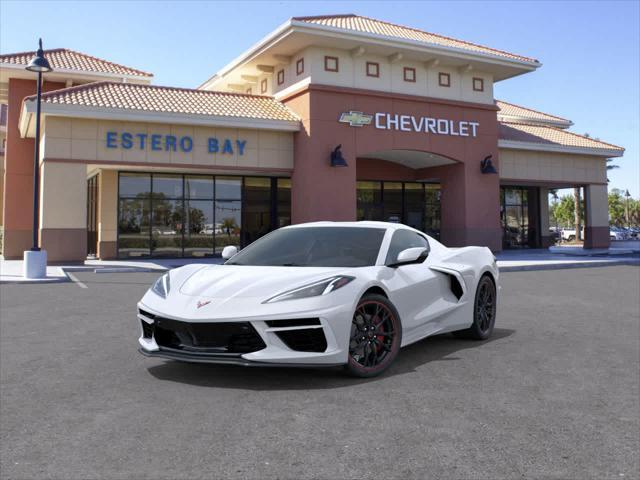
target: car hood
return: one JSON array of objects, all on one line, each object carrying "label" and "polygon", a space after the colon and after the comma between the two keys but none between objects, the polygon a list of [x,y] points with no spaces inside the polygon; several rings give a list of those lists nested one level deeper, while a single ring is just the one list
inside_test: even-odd
[{"label": "car hood", "polygon": [[282,292],[335,275],[347,272],[350,269],[329,267],[282,267],[260,266],[212,265],[198,270],[186,279],[180,286],[179,292],[184,295],[205,298],[247,298],[260,297],[264,299]]}]

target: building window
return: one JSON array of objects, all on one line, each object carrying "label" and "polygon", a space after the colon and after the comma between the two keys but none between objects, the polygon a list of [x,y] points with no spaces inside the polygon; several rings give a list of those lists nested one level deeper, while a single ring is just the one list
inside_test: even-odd
[{"label": "building window", "polygon": [[475,77],[473,79],[473,89],[474,91],[483,92],[484,90],[484,79]]},{"label": "building window", "polygon": [[370,77],[373,77],[378,78],[380,74],[379,64],[375,62],[366,62],[366,75]]},{"label": "building window", "polygon": [[408,82],[412,82],[415,83],[416,81],[416,69],[414,68],[408,67],[404,67],[403,72],[404,77],[404,81]]},{"label": "building window", "polygon": [[296,63],[296,74],[299,75],[303,73],[304,71],[304,58],[300,58]]},{"label": "building window", "polygon": [[267,92],[267,79],[263,79],[261,82],[261,93],[264,94]]},{"label": "building window", "polygon": [[265,177],[240,177],[201,175],[130,173],[121,172],[119,177],[118,220],[118,256],[122,258],[143,257],[201,257],[219,255],[226,245],[243,247],[272,230],[290,224],[291,216],[291,196],[290,179]]},{"label": "building window", "polygon": [[325,71],[334,72],[338,72],[339,68],[339,61],[338,57],[329,56],[325,56],[324,59],[324,67]]},{"label": "building window", "polygon": [[439,86],[444,87],[450,87],[451,85],[451,81],[450,74],[448,73],[440,72],[438,77],[439,81]]},{"label": "building window", "polygon": [[252,93],[252,88],[247,88],[245,93],[251,95]]},{"label": "building window", "polygon": [[284,84],[284,70],[282,69],[277,72],[277,84],[280,85]]},{"label": "building window", "polygon": [[405,224],[422,231],[438,239],[440,235],[440,185],[414,182],[360,181],[357,181],[357,220],[385,221]]}]

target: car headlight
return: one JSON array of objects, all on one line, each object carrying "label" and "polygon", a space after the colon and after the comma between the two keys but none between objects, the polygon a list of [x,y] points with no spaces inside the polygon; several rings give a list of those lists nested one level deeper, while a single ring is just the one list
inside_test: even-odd
[{"label": "car headlight", "polygon": [[170,282],[170,277],[168,272],[166,274],[157,279],[151,288],[151,291],[163,298],[166,299],[171,287]]},{"label": "car headlight", "polygon": [[341,275],[335,276],[281,293],[271,298],[261,303],[271,303],[283,301],[326,295],[346,285],[356,278],[355,277]]}]

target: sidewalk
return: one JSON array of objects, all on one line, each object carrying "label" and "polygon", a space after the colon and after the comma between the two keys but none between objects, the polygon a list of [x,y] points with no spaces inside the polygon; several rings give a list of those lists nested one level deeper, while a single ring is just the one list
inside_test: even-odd
[{"label": "sidewalk", "polygon": [[[586,251],[579,247],[558,247],[558,249],[567,249],[567,253],[553,253],[550,249],[510,250],[501,252],[496,255],[500,272],[543,270],[608,266],[619,265],[640,265],[640,255],[626,251],[613,252],[601,251]],[[47,267],[47,277],[43,279],[25,279],[22,275],[22,260],[5,260],[0,257],[0,283],[49,283],[74,281],[73,271],[93,271],[97,273],[114,273],[164,271],[191,263],[222,264],[223,260],[219,258],[183,259],[151,259],[129,260],[88,260],[81,264],[60,265]]]}]

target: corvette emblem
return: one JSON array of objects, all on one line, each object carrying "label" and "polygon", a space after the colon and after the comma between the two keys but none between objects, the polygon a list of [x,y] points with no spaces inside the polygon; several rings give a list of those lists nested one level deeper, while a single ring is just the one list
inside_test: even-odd
[{"label": "corvette emblem", "polygon": [[348,112],[343,112],[339,118],[339,122],[343,123],[347,123],[353,127],[361,127],[365,125],[370,125],[373,119],[373,115],[366,114],[362,112],[358,111],[350,111]]},{"label": "corvette emblem", "polygon": [[198,309],[207,305],[211,303],[211,301],[209,300],[205,301],[198,301],[197,303],[197,307]]}]

